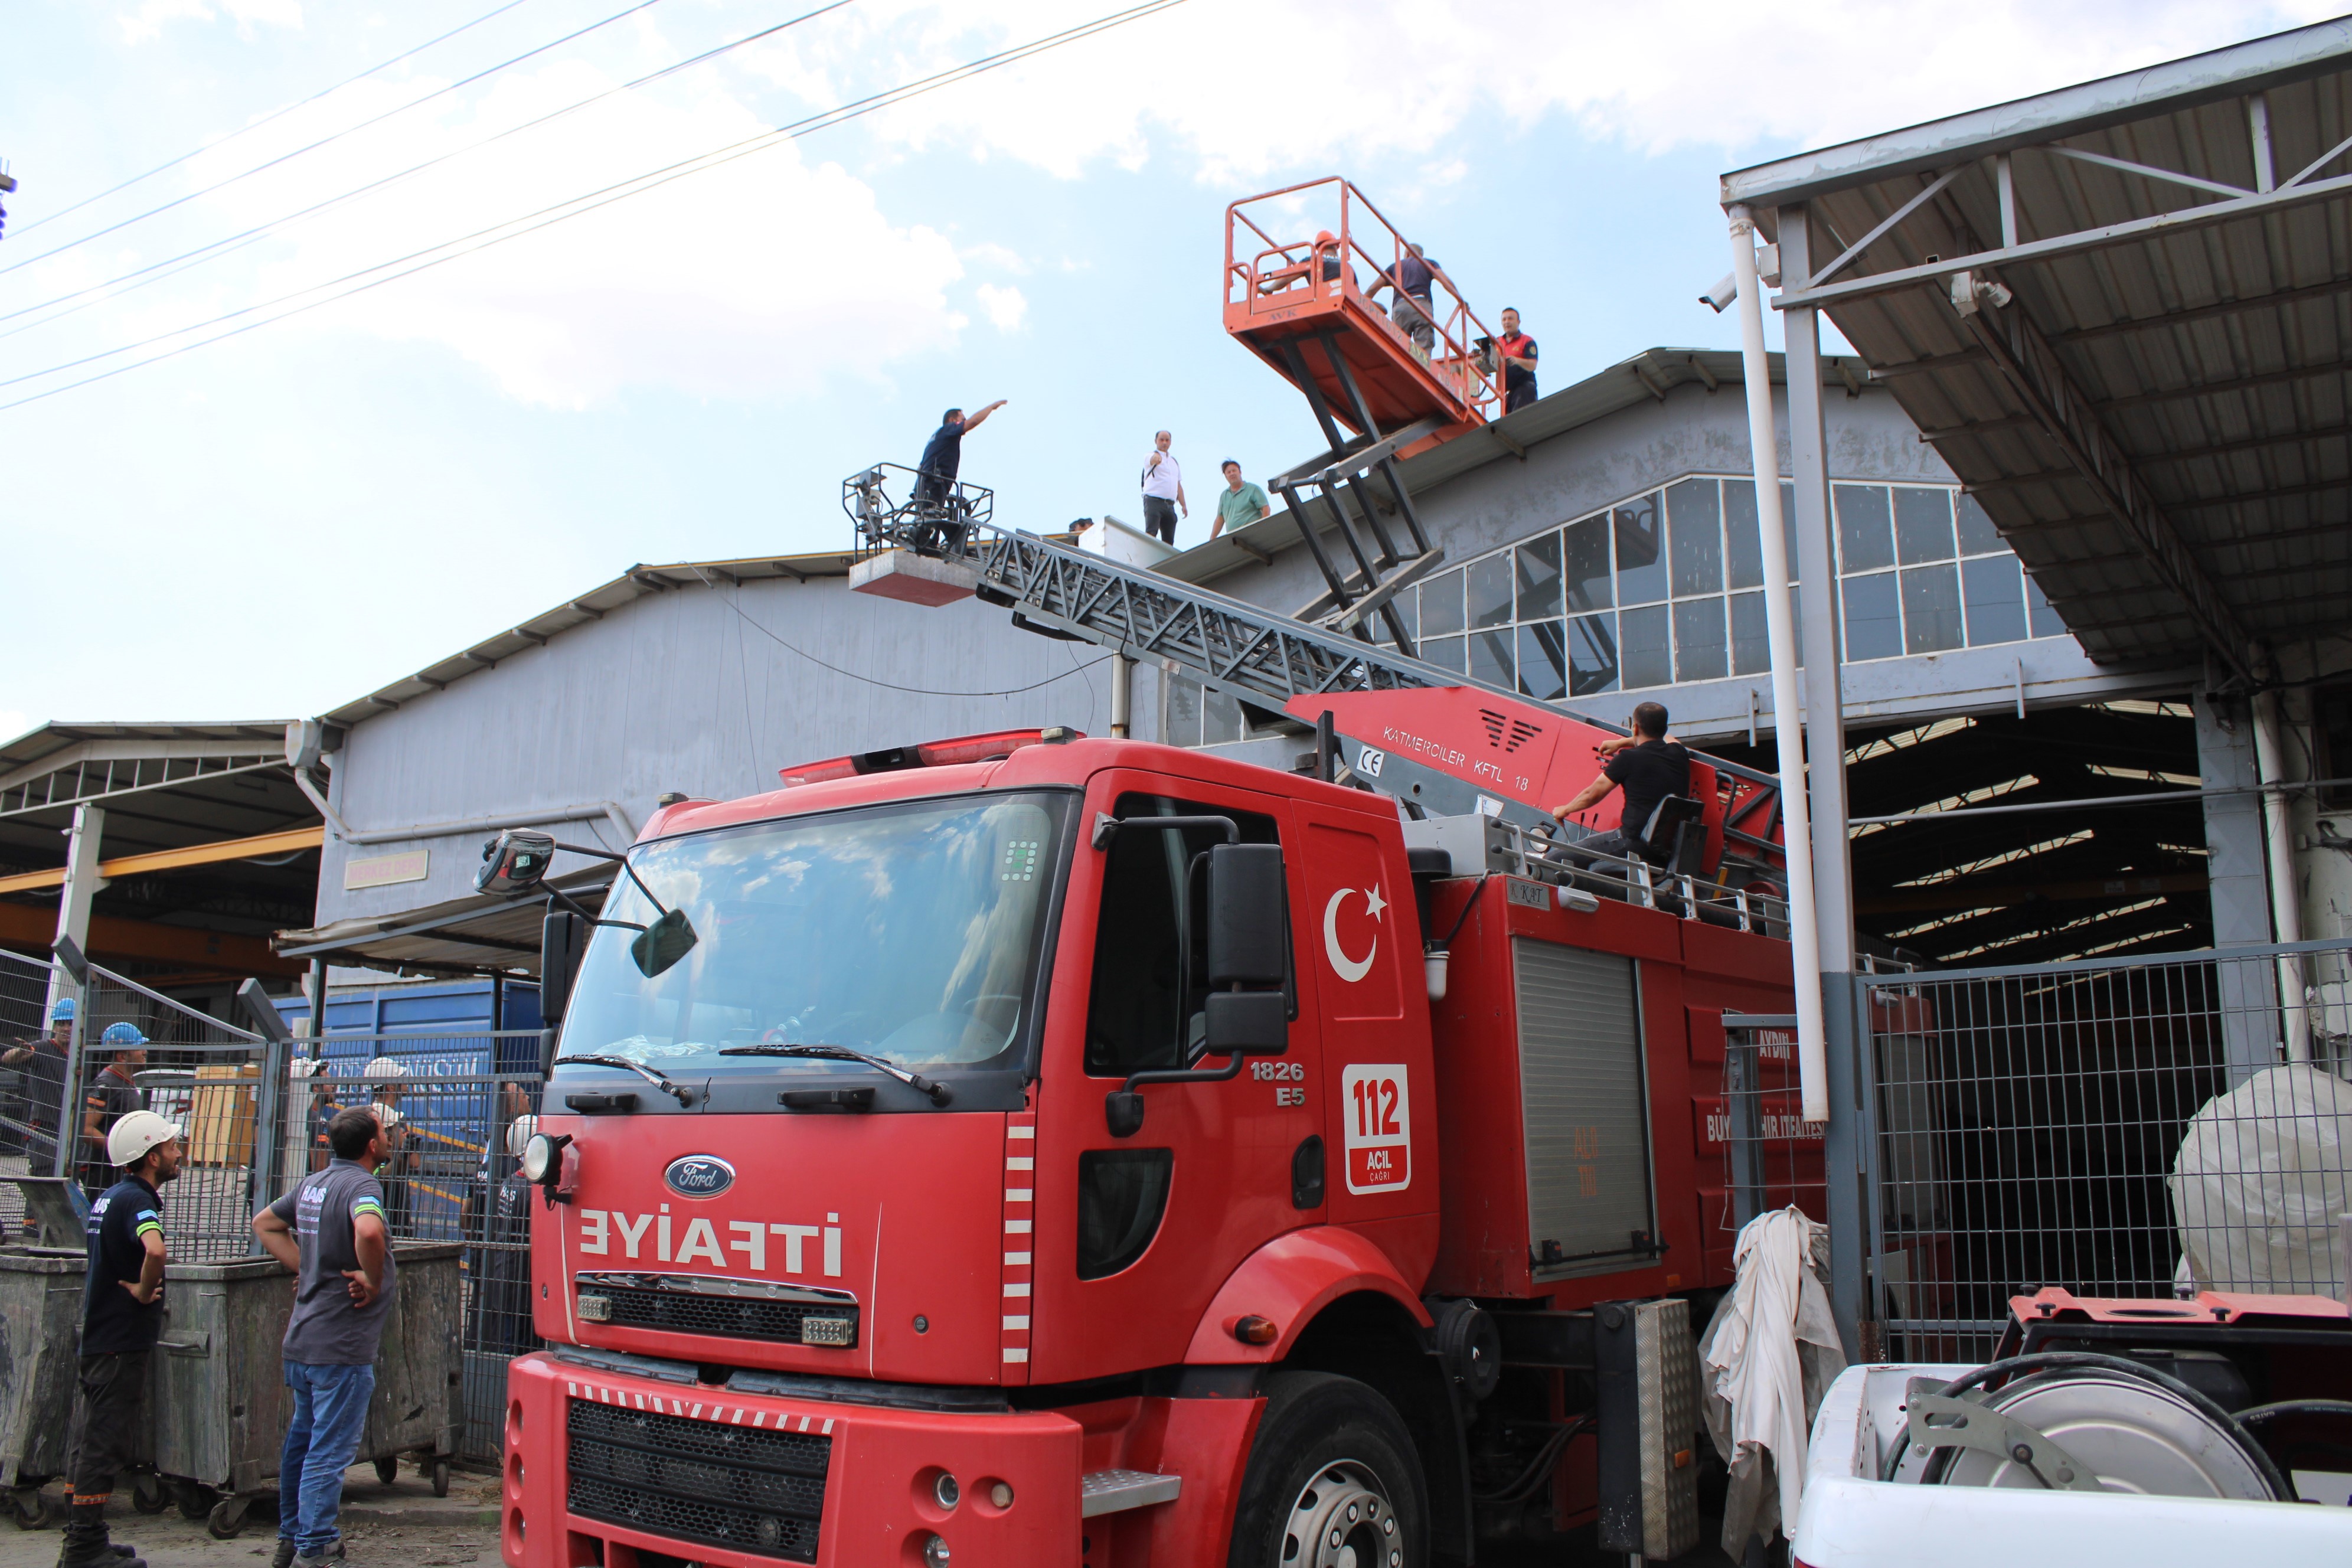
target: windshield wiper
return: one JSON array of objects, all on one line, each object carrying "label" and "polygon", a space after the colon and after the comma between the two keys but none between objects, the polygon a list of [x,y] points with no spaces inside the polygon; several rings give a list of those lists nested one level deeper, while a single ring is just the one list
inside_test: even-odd
[{"label": "windshield wiper", "polygon": [[952,1098],[951,1088],[881,1058],[836,1045],[821,1044],[814,1045],[760,1045],[724,1047],[718,1053],[722,1056],[749,1056],[843,1060],[861,1063],[885,1074],[928,1096],[935,1105],[945,1106]]},{"label": "windshield wiper", "polygon": [[644,1077],[671,1096],[682,1106],[691,1106],[691,1092],[655,1068],[622,1057],[600,1055],[574,1055],[556,1058],[552,1065],[580,1064],[603,1066],[633,1071]]}]

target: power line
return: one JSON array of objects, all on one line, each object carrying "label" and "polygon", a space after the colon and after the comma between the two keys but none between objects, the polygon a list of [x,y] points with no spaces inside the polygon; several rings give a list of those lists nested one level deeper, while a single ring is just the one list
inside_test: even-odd
[{"label": "power line", "polygon": [[[294,224],[511,136],[520,134],[619,94],[693,68],[853,3],[849,0],[833,0],[810,11],[751,33],[418,163],[204,246],[40,302],[0,313],[0,322],[89,296],[113,298],[183,272],[198,264],[235,251]],[[1,332],[1,339],[47,324],[100,301],[95,297],[78,306]],[[103,292],[127,282],[132,285],[109,295]]]},{"label": "power line", "polygon": [[118,348],[0,382],[0,385],[17,384],[159,343],[334,288],[341,291],[132,363],[0,405],[1,413],[149,365],[336,301],[584,214],[666,184],[1014,63],[1181,5],[1185,0],[1148,0],[1143,4],[809,116],[738,142],[623,181],[383,263]]},{"label": "power line", "polygon": [[621,12],[429,92],[404,104],[208,185],[22,260],[0,268],[2,276],[159,215],[351,135],[593,32],[656,4],[661,0],[639,0]]},{"label": "power line", "polygon": [[524,4],[527,0],[509,0],[493,10],[328,88],[251,122],[206,145],[193,150],[121,183],[20,226],[20,235],[139,184],[259,129],[285,116],[404,61]]}]

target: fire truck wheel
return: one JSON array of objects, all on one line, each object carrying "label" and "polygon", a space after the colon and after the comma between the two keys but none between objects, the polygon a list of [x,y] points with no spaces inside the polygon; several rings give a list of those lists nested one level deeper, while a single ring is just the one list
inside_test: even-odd
[{"label": "fire truck wheel", "polygon": [[1370,1387],[1354,1380],[1328,1373],[1295,1372],[1275,1374],[1266,1384],[1267,1405],[1257,1432],[1238,1503],[1229,1563],[1232,1568],[1426,1568],[1427,1502],[1411,1437],[1393,1408]]}]

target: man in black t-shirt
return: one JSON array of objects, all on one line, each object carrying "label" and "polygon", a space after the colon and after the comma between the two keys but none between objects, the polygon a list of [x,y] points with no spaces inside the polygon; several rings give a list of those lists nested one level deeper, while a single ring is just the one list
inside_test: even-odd
[{"label": "man in black t-shirt", "polygon": [[183,1155],[179,1129],[152,1111],[133,1110],[120,1117],[109,1131],[107,1152],[121,1178],[94,1200],[87,1223],[88,1265],[79,1358],[79,1384],[69,1436],[68,1517],[58,1568],[145,1568],[128,1549],[110,1545],[104,1516],[115,1479],[138,1455],[146,1413],[149,1362],[163,1321],[163,1289],[167,1258],[158,1188],[179,1176]]},{"label": "man in black t-shirt", "polygon": [[111,1053],[113,1058],[92,1077],[83,1097],[80,1179],[93,1200],[112,1183],[114,1173],[108,1143],[109,1132],[122,1116],[144,1107],[145,1098],[133,1075],[145,1062],[146,1037],[134,1025],[121,1021],[106,1028],[99,1043],[103,1050]]},{"label": "man in black t-shirt", "polygon": [[1591,807],[1614,789],[1623,789],[1622,813],[1616,831],[1580,840],[1574,849],[1621,858],[1638,855],[1654,864],[1664,864],[1667,855],[1643,845],[1642,836],[1661,799],[1688,795],[1690,781],[1690,752],[1668,732],[1668,711],[1658,702],[1643,702],[1633,712],[1633,735],[1611,739],[1597,749],[1607,759],[1602,771],[1573,798],[1549,814],[1562,822]]},{"label": "man in black t-shirt", "polygon": [[1006,400],[998,399],[968,417],[961,407],[951,407],[944,413],[941,426],[930,437],[918,464],[919,479],[914,499],[920,508],[923,521],[917,536],[918,550],[929,551],[943,533],[950,551],[961,543],[966,527],[950,504],[960,468],[961,439],[983,423],[993,411],[1004,405]]}]

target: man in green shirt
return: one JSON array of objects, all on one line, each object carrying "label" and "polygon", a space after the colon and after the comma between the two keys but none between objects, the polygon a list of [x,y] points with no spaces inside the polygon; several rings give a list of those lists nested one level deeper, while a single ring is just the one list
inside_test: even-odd
[{"label": "man in green shirt", "polygon": [[1255,483],[1244,481],[1240,466],[1235,459],[1227,458],[1221,467],[1228,489],[1218,497],[1216,519],[1210,538],[1214,539],[1229,526],[1236,528],[1269,516],[1270,508],[1266,492]]}]

